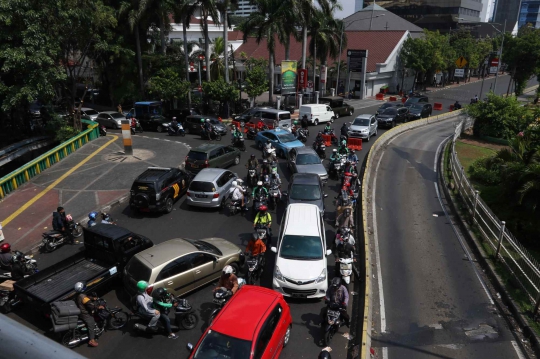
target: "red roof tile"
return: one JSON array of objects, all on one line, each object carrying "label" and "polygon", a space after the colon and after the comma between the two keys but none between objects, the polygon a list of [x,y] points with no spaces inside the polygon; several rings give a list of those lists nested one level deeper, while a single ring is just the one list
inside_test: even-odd
[{"label": "red roof tile", "polygon": [[[407,31],[399,31],[346,31],[348,43],[347,48],[342,51],[341,57],[342,61],[346,61],[346,53],[347,49],[365,49],[369,50],[367,69],[368,72],[376,72],[376,63],[384,63]],[[245,52],[248,57],[263,58],[268,58],[267,42],[264,38],[258,45],[255,38],[251,37],[234,52],[238,55],[241,52]],[[300,60],[302,49],[302,43],[297,41],[291,36],[290,54],[290,58],[294,60]],[[284,46],[277,42],[275,53],[275,63],[278,64],[285,59],[285,50]],[[328,63],[331,64],[338,59],[328,58]],[[308,44],[310,40],[308,37]]]}]

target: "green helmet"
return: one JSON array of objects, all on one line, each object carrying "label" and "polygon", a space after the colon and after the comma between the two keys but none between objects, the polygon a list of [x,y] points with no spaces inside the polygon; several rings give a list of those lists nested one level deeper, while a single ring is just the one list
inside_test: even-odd
[{"label": "green helmet", "polygon": [[145,281],[142,280],[137,282],[137,288],[140,292],[144,292],[148,287],[148,283]]},{"label": "green helmet", "polygon": [[206,121],[203,119],[202,118],[200,122],[203,123]]}]

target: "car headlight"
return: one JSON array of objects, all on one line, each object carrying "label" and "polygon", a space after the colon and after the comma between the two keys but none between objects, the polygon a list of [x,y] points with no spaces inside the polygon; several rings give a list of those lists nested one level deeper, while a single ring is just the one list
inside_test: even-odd
[{"label": "car headlight", "polygon": [[276,266],[275,269],[274,273],[274,277],[279,280],[284,282],[285,280],[285,279],[281,273],[278,266]]},{"label": "car headlight", "polygon": [[319,283],[326,280],[327,276],[327,271],[325,267],[319,276],[316,280],[316,283]]}]

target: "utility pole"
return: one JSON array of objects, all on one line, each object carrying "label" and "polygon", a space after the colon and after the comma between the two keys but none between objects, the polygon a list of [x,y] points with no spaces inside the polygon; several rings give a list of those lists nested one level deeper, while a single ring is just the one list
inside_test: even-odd
[{"label": "utility pole", "polygon": [[505,21],[503,31],[502,36],[503,34],[503,36],[500,49],[499,60],[497,67],[497,71],[494,83],[494,91],[496,91],[496,86],[499,72],[502,61],[502,56],[504,41],[506,26],[506,19]]}]

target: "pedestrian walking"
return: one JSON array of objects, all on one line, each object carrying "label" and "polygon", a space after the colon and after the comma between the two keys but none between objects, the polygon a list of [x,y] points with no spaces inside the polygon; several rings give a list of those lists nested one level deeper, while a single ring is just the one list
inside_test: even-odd
[{"label": "pedestrian walking", "polygon": [[117,112],[124,114],[123,113],[122,105],[120,104],[118,104],[117,108]]}]

